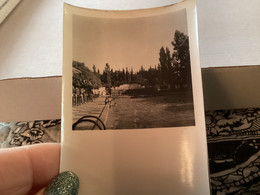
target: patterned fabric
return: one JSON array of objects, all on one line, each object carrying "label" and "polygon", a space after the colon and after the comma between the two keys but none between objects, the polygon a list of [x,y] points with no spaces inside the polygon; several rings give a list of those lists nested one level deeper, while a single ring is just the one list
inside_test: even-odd
[{"label": "patterned fabric", "polygon": [[0,145],[2,148],[18,146],[28,145],[47,142],[60,142],[60,137],[61,121],[62,120],[59,119],[55,120],[41,120],[26,122],[16,122],[4,123],[0,123]]},{"label": "patterned fabric", "polygon": [[253,109],[225,110],[210,111],[206,112],[206,121],[208,145],[208,149],[210,170],[210,179],[212,194],[260,194],[260,115],[260,108],[255,108]]},{"label": "patterned fabric", "polygon": [[[210,182],[212,195],[232,194],[233,195],[244,194],[251,195],[260,194],[260,112],[260,108],[254,108],[250,109],[226,110],[206,111],[206,126],[208,145],[208,151],[210,171]],[[61,119],[56,120],[48,120],[24,122],[0,123],[0,147],[12,147],[47,142],[60,142],[60,128]]]}]

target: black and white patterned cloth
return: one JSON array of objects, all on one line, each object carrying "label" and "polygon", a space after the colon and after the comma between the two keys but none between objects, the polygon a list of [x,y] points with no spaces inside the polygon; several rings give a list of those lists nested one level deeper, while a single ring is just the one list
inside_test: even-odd
[{"label": "black and white patterned cloth", "polygon": [[207,133],[208,149],[210,172],[210,179],[212,194],[248,194],[246,195],[260,194],[260,119],[260,108],[253,108],[251,109],[225,110],[210,111],[206,112],[206,125]]},{"label": "black and white patterned cloth", "polygon": [[3,148],[19,146],[50,142],[54,143],[56,142],[60,142],[61,125],[61,121],[62,120],[59,119],[55,120],[41,120],[26,122],[16,122],[4,123],[0,123],[0,147]]},{"label": "black and white patterned cloth", "polygon": [[[233,195],[244,194],[251,195],[260,194],[260,108],[251,108],[249,109],[225,110],[206,111],[206,126],[208,146],[208,150],[210,173],[210,182],[212,195],[232,194]],[[26,122],[20,122],[0,123],[0,147],[4,148],[48,142],[60,142],[61,119],[55,120],[42,120]]]}]

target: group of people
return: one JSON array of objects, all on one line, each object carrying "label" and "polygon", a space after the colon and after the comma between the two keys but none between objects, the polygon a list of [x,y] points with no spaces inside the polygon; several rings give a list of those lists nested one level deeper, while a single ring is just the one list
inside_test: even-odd
[{"label": "group of people", "polygon": [[85,88],[75,87],[73,85],[72,96],[72,102],[73,106],[77,106],[87,102],[89,101],[93,101],[93,93],[91,89],[89,92],[84,89]]},{"label": "group of people", "polygon": [[115,98],[111,98],[113,97],[110,95],[106,97],[105,101],[105,105],[108,105],[110,109],[112,106],[115,107],[117,106],[116,100],[115,102]]}]

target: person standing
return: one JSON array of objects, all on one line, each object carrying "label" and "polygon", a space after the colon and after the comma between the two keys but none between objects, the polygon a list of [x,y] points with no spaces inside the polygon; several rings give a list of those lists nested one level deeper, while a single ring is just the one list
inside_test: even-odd
[{"label": "person standing", "polygon": [[75,90],[76,90],[76,106],[80,105],[80,90],[77,86]]}]

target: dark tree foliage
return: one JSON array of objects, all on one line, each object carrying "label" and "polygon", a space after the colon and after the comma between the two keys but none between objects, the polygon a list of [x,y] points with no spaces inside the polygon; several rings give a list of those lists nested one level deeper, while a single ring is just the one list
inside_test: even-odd
[{"label": "dark tree foliage", "polygon": [[106,81],[107,87],[111,87],[112,86],[111,79],[111,71],[110,66],[107,62],[106,64],[105,69],[104,73],[105,71]]},{"label": "dark tree foliage", "polygon": [[131,83],[131,76],[128,70],[128,68],[126,68],[126,80],[127,84]]},{"label": "dark tree foliage", "polygon": [[122,75],[123,79],[123,83],[126,83],[126,75],[124,67],[123,70]]},{"label": "dark tree foliage", "polygon": [[176,89],[191,88],[191,77],[190,60],[189,43],[188,36],[181,32],[177,30],[174,35],[174,40],[171,42],[173,46],[173,54],[171,54],[169,48],[164,49],[164,47],[161,48],[159,54],[159,62],[158,69],[161,73],[162,74],[158,78],[161,84],[166,84],[170,85],[172,89]]},{"label": "dark tree foliage", "polygon": [[146,70],[142,65],[139,70],[134,73],[132,68],[125,67],[121,70],[112,70],[108,62],[105,66],[102,75],[95,65],[92,66],[93,71],[91,71],[82,63],[74,61],[72,67],[76,69],[73,78],[73,86],[88,86],[92,88],[97,88],[101,86],[106,87],[109,91],[113,87],[119,86],[123,84],[129,84],[134,83],[149,87],[153,87],[161,85],[163,86],[167,85],[173,90],[180,90],[187,89],[191,88],[191,75],[190,62],[189,41],[188,36],[181,32],[177,30],[174,35],[173,41],[171,43],[173,47],[172,55],[169,47],[161,47],[159,53],[159,62],[157,66],[151,67]]},{"label": "dark tree foliage", "polygon": [[174,52],[172,55],[174,70],[174,77],[175,83],[177,86],[191,88],[191,73],[190,60],[189,41],[188,36],[181,32],[177,30],[175,33],[174,38],[174,42],[173,40],[172,44],[174,48]]},{"label": "dark tree foliage", "polygon": [[163,82],[167,82],[168,78],[167,80],[167,64],[166,66],[167,62],[166,53],[164,47],[161,47],[159,55],[160,56],[159,59],[161,70],[162,80]]},{"label": "dark tree foliage", "polygon": [[72,62],[73,70],[73,85],[74,87],[83,88],[88,91],[94,88],[98,88],[101,86],[101,82],[98,76],[91,72],[89,68],[85,66],[85,64],[80,62],[74,61]]},{"label": "dark tree foliage", "polygon": [[163,46],[160,50],[159,57],[160,55],[159,60],[160,64],[159,65],[161,73],[161,83],[164,84],[171,84],[172,78],[173,67],[172,64],[172,60],[169,48],[167,46],[165,50]]},{"label": "dark tree foliage", "polygon": [[93,64],[93,72],[96,76],[97,73],[95,64]]},{"label": "dark tree foliage", "polygon": [[103,75],[101,77],[102,85],[106,87],[107,92],[110,94],[111,92],[112,82],[112,78],[113,70],[111,70],[109,63],[106,63],[105,68],[103,72]]},{"label": "dark tree foliage", "polygon": [[133,69],[131,68],[130,74],[130,78],[131,82],[134,82],[135,78],[134,77]]}]

